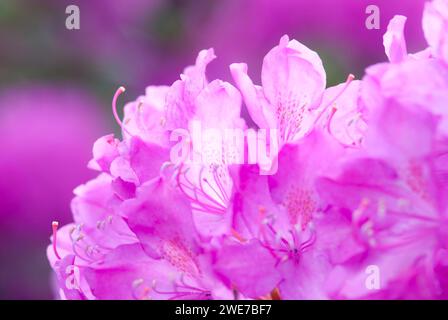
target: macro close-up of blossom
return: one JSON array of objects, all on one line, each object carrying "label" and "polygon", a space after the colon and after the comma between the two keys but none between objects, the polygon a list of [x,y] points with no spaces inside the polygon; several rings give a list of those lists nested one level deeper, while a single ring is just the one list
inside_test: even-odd
[{"label": "macro close-up of blossom", "polygon": [[[327,88],[326,72],[318,52],[285,34],[262,60],[261,83],[248,76],[249,64],[237,62],[228,66],[233,82],[207,78],[207,67],[220,55],[212,49],[201,50],[195,61],[169,86],[148,86],[143,95],[125,105],[123,119],[119,117],[121,96],[126,88],[119,87],[112,100],[112,112],[121,128],[121,135],[107,134],[95,140],[89,168],[98,172],[97,177],[77,187],[71,205],[73,222],[66,225],[52,222],[53,233],[46,253],[56,276],[58,293],[62,299],[389,299],[448,299],[448,52],[448,1],[435,0],[425,4],[421,26],[428,44],[417,52],[408,52],[405,35],[406,16],[396,15],[390,20],[383,38],[384,51],[389,61],[368,66],[361,80],[347,73],[345,82]],[[259,158],[263,156],[271,158],[270,167]],[[248,117],[242,117],[242,106],[246,107]],[[242,133],[229,139],[227,132]]]},{"label": "macro close-up of blossom", "polygon": [[[252,315],[261,316],[274,300],[448,300],[448,0],[373,1],[287,0],[208,1],[149,0],[42,1],[41,5],[6,0],[0,7],[1,37],[0,64],[0,134],[3,142],[0,157],[0,300],[225,300],[252,301]],[[205,319],[210,308],[200,304],[186,311],[183,303],[179,315],[201,314]]]}]

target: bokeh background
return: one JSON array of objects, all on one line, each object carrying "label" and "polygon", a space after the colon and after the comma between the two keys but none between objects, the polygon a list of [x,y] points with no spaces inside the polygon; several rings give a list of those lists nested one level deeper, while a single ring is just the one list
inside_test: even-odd
[{"label": "bokeh background", "polygon": [[[71,222],[70,205],[73,188],[95,175],[86,168],[94,140],[101,135],[119,131],[110,111],[110,100],[117,87],[123,84],[127,89],[124,100],[134,100],[149,85],[170,84],[176,80],[184,67],[193,62],[199,50],[213,47],[218,58],[209,68],[209,77],[231,80],[227,65],[233,62],[248,62],[250,76],[259,83],[263,56],[275,45],[283,34],[289,34],[320,54],[328,74],[328,86],[343,81],[350,72],[361,78],[365,66],[385,60],[382,44],[382,36],[391,17],[397,13],[408,16],[406,33],[409,51],[417,51],[425,47],[420,25],[424,0],[141,0],[0,0],[0,299],[54,299],[50,270],[45,253],[51,231],[51,221]],[[381,12],[381,30],[369,30],[365,28],[366,6],[376,4]],[[65,8],[71,4],[79,5],[81,19],[80,30],[67,30]]]}]

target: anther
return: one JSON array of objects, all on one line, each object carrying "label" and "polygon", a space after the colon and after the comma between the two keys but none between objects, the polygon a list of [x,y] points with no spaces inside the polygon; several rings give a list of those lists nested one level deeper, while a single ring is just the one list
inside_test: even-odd
[{"label": "anther", "polygon": [[58,221],[53,221],[52,223],[53,243],[53,249],[56,256],[59,261],[61,258],[59,254],[58,255],[57,246],[57,235],[58,225],[59,225]]},{"label": "anther", "polygon": [[118,97],[124,92],[125,92],[125,88],[122,86],[120,86],[115,93],[112,102],[112,109],[113,115],[116,121],[125,132],[132,136],[128,130],[125,127],[123,123],[120,119],[117,112],[117,107],[116,105]]},{"label": "anther", "polygon": [[321,112],[319,113],[314,122],[314,125],[316,125],[322,116],[327,110],[330,106],[334,104],[337,99],[339,99],[342,94],[346,91],[350,84],[355,78],[356,77],[352,74],[349,74],[347,78],[344,86],[338,94],[332,99],[323,107]]}]

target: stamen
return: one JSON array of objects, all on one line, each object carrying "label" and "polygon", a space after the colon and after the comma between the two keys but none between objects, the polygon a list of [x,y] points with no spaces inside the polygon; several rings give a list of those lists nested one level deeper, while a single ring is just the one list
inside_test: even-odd
[{"label": "stamen", "polygon": [[331,122],[333,119],[334,114],[336,113],[338,109],[335,107],[332,108],[332,109],[326,125],[328,133],[331,135],[333,135],[331,129]]},{"label": "stamen", "polygon": [[401,211],[399,212],[391,210],[388,210],[387,213],[394,216],[403,217],[407,219],[413,219],[423,221],[421,222],[433,223],[437,225],[441,225],[443,223],[443,219],[441,218],[434,218],[429,215],[429,214],[425,216],[417,214],[411,213],[409,213],[405,211]]},{"label": "stamen", "polygon": [[79,244],[79,240],[77,241],[73,241],[72,244],[72,250],[75,254],[76,256],[85,261],[90,263],[95,261],[89,255],[86,249],[84,248]]},{"label": "stamen", "polygon": [[222,199],[224,203],[228,203],[229,201],[229,197],[223,184],[221,180],[222,175],[220,176],[219,172],[218,174],[219,167],[217,167],[213,169],[213,177],[219,189]]},{"label": "stamen", "polygon": [[59,225],[58,221],[53,221],[52,224],[53,242],[53,249],[56,256],[59,261],[61,258],[57,250],[57,235],[58,225]]},{"label": "stamen", "polygon": [[[199,174],[199,186],[192,182],[187,175],[187,170],[182,171],[183,164],[178,169],[177,179],[177,183],[181,191],[188,199],[192,204],[192,206],[195,210],[207,213],[219,215],[225,214],[227,207],[223,204],[219,202],[208,194],[205,190],[202,183],[203,181],[203,167]],[[181,176],[184,179],[181,182]]]},{"label": "stamen", "polygon": [[108,252],[114,249],[113,248],[98,244],[89,244],[89,238],[86,238],[82,231],[82,225],[75,225],[70,232],[70,239],[72,243],[72,250],[76,256],[85,261],[90,263],[98,260],[103,254],[103,252]]},{"label": "stamen", "polygon": [[174,291],[167,291],[161,290],[157,288],[157,281],[154,279],[152,283],[152,291],[153,291],[161,295],[172,295],[168,300],[182,299],[183,297],[190,296],[199,296],[204,297],[208,299],[211,298],[211,291],[188,285],[185,283],[182,276],[180,280],[180,284],[174,281]]},{"label": "stamen", "polygon": [[149,300],[151,299],[150,295],[151,291],[151,288],[145,285],[145,280],[141,278],[137,279],[132,282],[132,295],[135,300]]},{"label": "stamen", "polygon": [[275,228],[269,223],[267,224],[268,230],[270,230],[271,231],[275,238],[277,240],[281,243],[279,244],[283,244],[286,249],[291,249],[291,246],[289,242],[277,232]]},{"label": "stamen", "polygon": [[304,252],[315,243],[316,239],[316,234],[313,230],[312,233],[309,239],[304,242],[300,245],[300,252]]},{"label": "stamen", "polygon": [[355,78],[356,77],[352,74],[349,74],[346,81],[344,86],[338,94],[324,106],[321,112],[319,113],[314,122],[314,125],[316,125],[319,121],[323,114],[325,114],[325,113],[330,106],[334,104],[336,100],[340,98],[342,94],[346,91],[350,84]]},{"label": "stamen", "polygon": [[231,235],[239,241],[241,242],[245,242],[247,240],[239,233],[233,228],[231,228],[230,233],[231,231]]},{"label": "stamen", "polygon": [[362,222],[361,220],[370,203],[370,200],[367,198],[362,198],[360,203],[358,207],[353,211],[352,218],[353,224],[356,226],[358,226],[363,223]]},{"label": "stamen", "polygon": [[[217,199],[225,203],[225,200],[223,194],[222,194],[215,189],[212,185],[207,178],[202,178],[200,181],[199,186],[202,190],[206,190],[203,185],[202,183],[204,182],[212,192],[216,195]],[[218,183],[218,189],[219,187],[221,192],[221,189]]]},{"label": "stamen", "polygon": [[[260,242],[262,246],[268,250],[276,257],[277,257],[279,262],[281,261],[281,257],[288,259],[288,254],[292,248],[290,243],[283,237],[277,231],[269,222],[260,225],[261,238]],[[269,235],[266,233],[269,232]]]},{"label": "stamen", "polygon": [[115,93],[112,102],[112,110],[114,117],[116,121],[125,132],[131,136],[133,135],[128,131],[123,123],[120,119],[117,112],[117,107],[116,105],[118,97],[124,92],[125,92],[125,88],[122,86],[120,86]]}]

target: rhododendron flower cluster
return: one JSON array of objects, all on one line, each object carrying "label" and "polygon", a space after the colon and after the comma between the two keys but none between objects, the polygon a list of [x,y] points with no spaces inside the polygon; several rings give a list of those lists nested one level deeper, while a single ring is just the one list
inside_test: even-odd
[{"label": "rhododendron flower cluster", "polygon": [[[403,34],[406,18],[398,15],[391,20],[383,41],[389,62],[370,66],[361,81],[349,75],[346,82],[326,89],[326,74],[318,54],[297,41],[284,36],[264,58],[260,85],[255,84],[247,74],[248,66],[243,63],[231,64],[230,69],[235,85],[219,80],[208,81],[205,68],[216,57],[212,49],[201,51],[196,60],[171,86],[149,86],[143,96],[125,106],[123,122],[118,116],[115,103],[124,89],[119,88],[113,99],[113,112],[122,129],[122,140],[108,134],[95,142],[89,167],[100,172],[96,178],[76,188],[72,206],[74,222],[61,228],[54,221],[52,243],[48,249],[48,257],[57,277],[61,298],[74,299],[447,299],[448,293],[448,0],[436,0],[425,5],[423,27],[429,47],[421,52],[409,55]],[[172,163],[170,155],[176,142],[171,133],[178,129],[191,130],[193,121],[199,121],[204,129],[247,128],[250,122],[258,129],[278,129],[277,170],[265,175],[256,163],[230,164],[224,156],[235,152],[231,142],[221,144],[218,151],[213,143],[205,143],[200,150],[214,161]],[[240,116],[243,103],[247,108],[251,121]],[[192,138],[193,148],[203,142]]]}]

